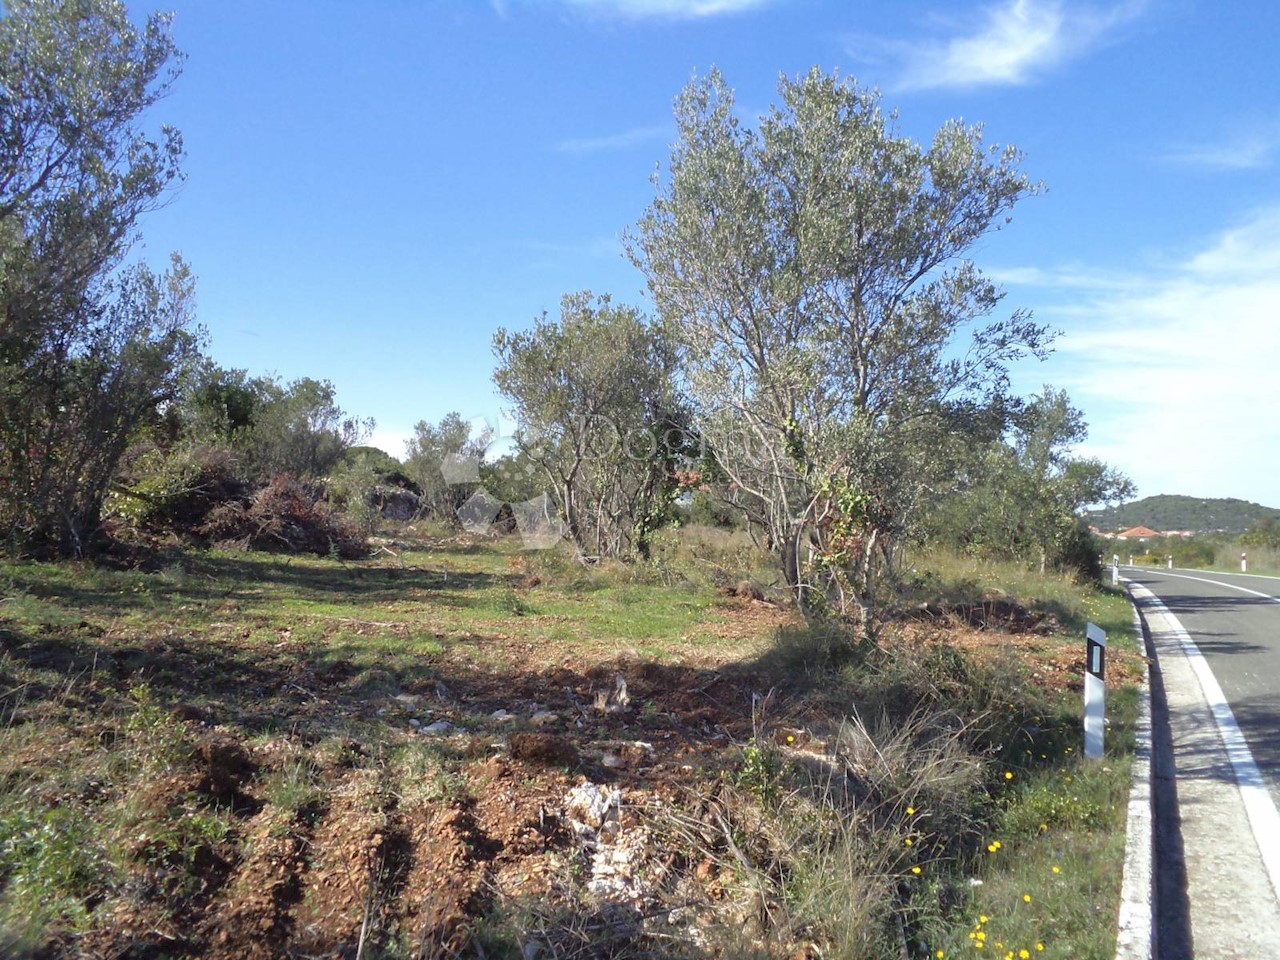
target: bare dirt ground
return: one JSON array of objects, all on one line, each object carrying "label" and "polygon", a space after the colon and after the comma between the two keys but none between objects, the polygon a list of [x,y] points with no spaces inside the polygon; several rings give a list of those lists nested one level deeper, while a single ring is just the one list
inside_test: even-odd
[{"label": "bare dirt ground", "polygon": [[[279,630],[274,641],[226,649],[204,637],[115,635],[89,624],[44,635],[0,618],[4,657],[79,678],[60,696],[28,696],[9,718],[14,728],[40,729],[0,763],[0,777],[61,785],[47,803],[90,819],[115,810],[99,840],[124,864],[90,898],[91,921],[51,925],[33,956],[100,958],[322,958],[501,956],[521,957],[739,955],[723,945],[759,931],[762,906],[743,868],[723,790],[749,741],[766,742],[785,752],[822,754],[829,729],[816,728],[810,703],[775,692],[779,679],[732,651],[797,620],[786,608],[749,597],[721,596],[705,626],[720,643],[679,660],[585,656],[579,643],[513,637],[478,658],[462,647],[420,671],[376,676],[341,659],[316,658],[310,645]],[[938,632],[980,656],[1018,656],[1050,688],[1078,683],[1080,662],[1014,609],[987,612],[989,623],[952,615],[902,629]],[[90,768],[87,759],[138,736],[108,710],[145,677],[164,716],[154,723],[174,749],[151,772],[33,777],[33,770]],[[761,944],[758,955],[809,956],[805,942]],[[218,817],[219,830],[197,831],[201,816]]]}]

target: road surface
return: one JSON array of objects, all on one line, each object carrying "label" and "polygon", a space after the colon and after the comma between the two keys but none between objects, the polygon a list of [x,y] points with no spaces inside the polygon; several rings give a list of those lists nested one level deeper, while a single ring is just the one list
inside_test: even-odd
[{"label": "road surface", "polygon": [[1158,960],[1247,960],[1280,955],[1280,705],[1280,580],[1232,574],[1123,568],[1157,657],[1151,685],[1155,706],[1156,921]]}]

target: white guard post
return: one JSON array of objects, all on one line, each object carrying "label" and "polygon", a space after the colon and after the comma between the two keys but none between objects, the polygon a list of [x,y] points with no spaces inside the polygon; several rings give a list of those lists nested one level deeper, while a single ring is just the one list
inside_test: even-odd
[{"label": "white guard post", "polygon": [[1094,623],[1087,623],[1086,671],[1084,681],[1084,754],[1087,759],[1101,759],[1103,755],[1104,735],[1105,697],[1104,671],[1106,640],[1106,633]]},{"label": "white guard post", "polygon": [[1242,573],[1247,573],[1247,553],[1242,552],[1241,557],[1241,569]]},{"label": "white guard post", "polygon": [[1112,565],[1112,585],[1118,585],[1119,581],[1119,555],[1113,554]]}]

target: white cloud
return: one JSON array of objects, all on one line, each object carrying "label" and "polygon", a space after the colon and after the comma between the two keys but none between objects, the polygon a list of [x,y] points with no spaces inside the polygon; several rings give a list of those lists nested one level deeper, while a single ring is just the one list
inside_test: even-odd
[{"label": "white cloud", "polygon": [[1196,255],[1171,265],[1162,277],[1133,279],[1131,285],[1071,292],[1076,305],[1037,309],[1037,318],[1068,330],[1058,344],[1058,354],[1038,374],[1066,388],[1091,421],[1090,442],[1081,452],[1099,456],[1128,473],[1138,483],[1140,494],[1175,493],[1203,496],[1236,496],[1280,507],[1280,385],[1280,339],[1274,334],[1280,314],[1280,209],[1270,209],[1217,236]]},{"label": "white cloud", "polygon": [[1280,122],[1262,122],[1254,125],[1250,130],[1222,137],[1212,142],[1182,146],[1167,153],[1163,159],[1180,165],[1212,171],[1231,171],[1264,169],[1271,167],[1280,151]]},{"label": "white cloud", "polygon": [[406,431],[378,428],[373,431],[366,444],[379,449],[402,461],[406,454],[406,444],[413,434],[411,430]]},{"label": "white cloud", "polygon": [[670,136],[670,128],[665,125],[636,127],[617,133],[599,136],[567,139],[559,142],[554,146],[558,152],[572,154],[585,154],[621,150],[634,146],[662,140]]},{"label": "white cloud", "polygon": [[[916,42],[863,40],[898,65],[898,79],[894,86],[902,90],[999,85],[1023,85],[1104,43],[1117,28],[1140,14],[1147,0],[1129,0],[1106,7],[1058,0],[1008,0],[984,9],[976,30],[947,37],[935,37]],[[855,54],[866,52],[855,48]]]},{"label": "white cloud", "polygon": [[742,12],[763,6],[772,0],[567,0],[571,5],[590,12],[632,19],[699,19]]}]

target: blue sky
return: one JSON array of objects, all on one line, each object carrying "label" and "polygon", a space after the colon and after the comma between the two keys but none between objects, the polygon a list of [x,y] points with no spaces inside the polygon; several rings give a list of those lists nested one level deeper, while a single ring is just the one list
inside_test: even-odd
[{"label": "blue sky", "polygon": [[944,0],[492,0],[172,0],[176,41],[189,56],[182,76],[155,114],[185,134],[187,179],[168,206],[143,222],[144,255],[157,263],[180,249],[199,275],[199,316],[211,335],[210,353],[224,366],[333,380],[345,409],[378,420],[374,441],[398,456],[415,422],[449,412],[494,421],[503,408],[490,383],[492,331],[524,326],[570,291],[588,289],[644,305],[643,279],[622,256],[621,236],[653,197],[649,179],[675,137],[670,105],[687,80],[718,65],[746,111],[758,114],[774,102],[777,78],[819,65],[880,88],[906,134],[925,142],[950,117],[985,123],[988,142],[1015,144],[1027,154],[1023,168],[1048,189],[1017,207],[1012,225],[973,248],[971,257],[1008,289],[1007,307],[1024,307],[1063,332],[1050,361],[1017,368],[1014,382],[1027,394],[1048,383],[1067,389],[1092,426],[1084,449],[1127,471],[1144,495],[1237,496],[1280,507],[1280,56],[1280,3],[1251,0],[1226,5],[1200,0],[1001,0],[974,4]]}]

